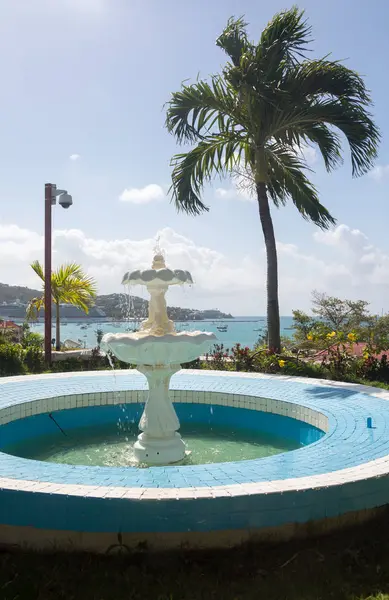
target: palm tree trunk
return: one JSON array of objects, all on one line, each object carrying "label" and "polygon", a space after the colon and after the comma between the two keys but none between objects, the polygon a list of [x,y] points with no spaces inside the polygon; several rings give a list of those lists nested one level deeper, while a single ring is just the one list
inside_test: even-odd
[{"label": "palm tree trunk", "polygon": [[280,322],[278,292],[278,266],[276,244],[272,219],[267,194],[266,183],[259,181],[256,185],[260,217],[265,243],[267,259],[267,316],[268,338],[268,346],[274,353],[279,353],[281,349],[280,332]]},{"label": "palm tree trunk", "polygon": [[60,343],[60,313],[59,302],[56,302],[56,350],[59,352],[61,348]]}]

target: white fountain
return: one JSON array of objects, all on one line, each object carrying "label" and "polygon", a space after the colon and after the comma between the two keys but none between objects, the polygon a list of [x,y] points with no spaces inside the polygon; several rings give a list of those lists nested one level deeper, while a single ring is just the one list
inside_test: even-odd
[{"label": "white fountain", "polygon": [[139,424],[141,433],[134,445],[135,458],[140,462],[154,464],[167,464],[182,460],[186,454],[186,447],[178,431],[180,424],[169,395],[169,385],[172,375],[180,369],[182,364],[193,360],[210,350],[217,339],[213,333],[196,331],[175,331],[174,323],[168,318],[165,296],[169,286],[174,285],[193,284],[190,272],[181,270],[172,270],[166,267],[165,260],[161,252],[157,251],[153,260],[152,268],[142,271],[138,270],[125,274],[122,284],[145,285],[150,295],[148,318],[142,322],[139,332],[131,333],[111,333],[103,335],[102,346],[109,350],[121,361],[137,365],[137,369],[146,376],[150,388],[144,411]]}]

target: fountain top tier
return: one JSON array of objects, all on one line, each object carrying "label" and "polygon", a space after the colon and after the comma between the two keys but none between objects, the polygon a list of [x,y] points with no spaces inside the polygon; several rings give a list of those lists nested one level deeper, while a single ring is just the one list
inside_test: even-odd
[{"label": "fountain top tier", "polygon": [[193,280],[189,271],[177,269],[176,270],[172,270],[166,267],[164,256],[159,252],[154,255],[152,269],[140,270],[136,270],[131,272],[127,272],[123,277],[122,284],[130,284],[135,285],[139,284],[148,286],[159,287],[166,287],[172,285],[192,284]]},{"label": "fountain top tier", "polygon": [[[134,271],[126,273],[123,278],[123,284],[141,284],[146,286],[150,296],[148,311],[148,318],[142,322],[138,332],[122,334],[106,334],[103,338],[104,343],[122,360],[139,364],[155,364],[156,357],[152,358],[151,355],[157,353],[159,362],[163,360],[162,349],[166,354],[166,364],[172,364],[172,351],[166,350],[174,341],[177,350],[173,353],[176,364],[180,362],[179,357],[183,363],[198,357],[198,350],[207,352],[216,339],[213,333],[194,331],[176,332],[173,321],[168,318],[165,295],[170,285],[193,283],[191,275],[188,271],[180,270],[172,270],[166,267],[164,256],[158,247],[154,255],[151,269]],[[128,348],[137,346],[138,354],[135,358],[133,351],[129,353]],[[178,351],[177,344],[182,347],[185,341],[186,350]],[[187,353],[191,358],[185,357]],[[131,353],[131,360],[128,359]]]}]

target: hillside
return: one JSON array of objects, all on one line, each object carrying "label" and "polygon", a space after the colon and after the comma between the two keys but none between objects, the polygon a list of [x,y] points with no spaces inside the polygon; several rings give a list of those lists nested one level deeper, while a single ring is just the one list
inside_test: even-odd
[{"label": "hillside", "polygon": [[27,303],[33,298],[40,295],[40,291],[20,286],[11,286],[0,282],[0,304],[5,303],[12,303],[17,300],[23,303]]},{"label": "hillside", "polygon": [[[96,306],[104,311],[106,315],[118,319],[122,319],[127,317],[142,318],[146,318],[148,306],[148,301],[136,296],[131,296],[129,303],[128,298],[125,294],[119,294],[115,293],[108,295],[101,295],[96,298]],[[225,319],[232,318],[232,314],[227,314],[215,309],[199,310],[168,306],[167,310],[169,318],[178,321],[212,319]]]},{"label": "hillside", "polygon": [[[107,295],[99,295],[96,299],[96,307],[102,309],[108,317],[116,319],[124,319],[130,316],[136,318],[143,318],[147,315],[148,301],[136,296],[131,296],[130,307],[127,295],[114,293]],[[228,319],[233,317],[229,314],[223,313],[216,309],[200,310],[175,307],[168,307],[168,314],[171,319],[176,320]],[[0,283],[0,304],[11,304],[17,301],[23,304],[27,303],[33,298],[40,295],[41,291],[36,290],[20,286],[11,286],[6,284]]]}]

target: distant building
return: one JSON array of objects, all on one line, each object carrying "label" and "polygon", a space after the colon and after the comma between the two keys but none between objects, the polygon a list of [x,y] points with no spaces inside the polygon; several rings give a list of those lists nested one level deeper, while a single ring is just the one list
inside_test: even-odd
[{"label": "distant building", "polygon": [[[88,314],[86,314],[80,309],[74,306],[68,304],[60,305],[60,310],[61,320],[83,320],[87,319],[100,320],[106,319],[106,314],[102,309],[95,306],[90,308]],[[0,318],[9,319],[14,319],[18,321],[24,321],[25,319],[27,305],[19,303],[5,304],[0,304]],[[39,314],[39,318],[44,318],[44,310],[42,309]],[[53,319],[55,314],[55,306],[53,306],[52,311]]]},{"label": "distant building", "polygon": [[14,342],[20,342],[22,337],[23,332],[23,328],[12,321],[8,320],[0,320],[0,333],[7,333]]}]

